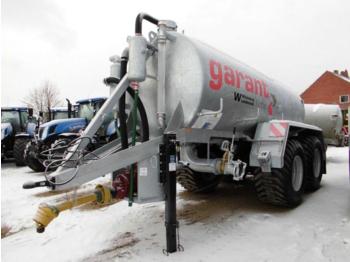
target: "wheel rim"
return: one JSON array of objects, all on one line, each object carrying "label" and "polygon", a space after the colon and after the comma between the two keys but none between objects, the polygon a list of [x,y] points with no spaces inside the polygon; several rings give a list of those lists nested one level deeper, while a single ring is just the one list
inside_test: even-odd
[{"label": "wheel rim", "polygon": [[315,178],[318,178],[320,176],[321,164],[321,154],[319,149],[317,148],[314,149],[313,167],[313,174]]},{"label": "wheel rim", "polygon": [[298,155],[296,156],[295,156],[293,160],[292,177],[292,186],[295,191],[299,191],[302,185],[303,177],[303,167],[302,158]]}]

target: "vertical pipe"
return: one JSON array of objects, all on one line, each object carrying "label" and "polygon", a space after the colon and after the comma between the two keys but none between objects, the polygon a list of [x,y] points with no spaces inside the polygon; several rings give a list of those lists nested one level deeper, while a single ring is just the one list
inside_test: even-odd
[{"label": "vertical pipe", "polygon": [[[119,100],[119,113],[120,125],[120,129],[121,139],[122,149],[124,149],[128,148],[127,126],[126,121],[125,107],[126,99],[126,94],[124,93]],[[121,62],[120,75],[121,79],[123,78],[126,73],[127,67],[128,56],[122,56],[121,58]]]},{"label": "vertical pipe", "polygon": [[[134,94],[135,92],[134,101],[134,102],[132,110],[133,123],[132,124],[132,146],[135,146],[136,142],[136,132],[137,118],[137,114],[138,94],[138,87],[136,88],[135,86]],[[129,186],[130,184],[129,193],[129,206],[132,206],[133,201],[134,185],[134,176],[136,168],[135,164],[133,164],[131,165],[130,174],[130,181]]]},{"label": "vertical pipe", "polygon": [[158,77],[157,100],[157,116],[158,124],[159,128],[163,130],[165,127],[165,117],[166,119],[165,110],[165,83],[166,61],[166,44],[165,25],[160,25],[159,27],[158,42]]},{"label": "vertical pipe", "polygon": [[67,104],[68,118],[71,118],[72,116],[72,105],[69,99],[66,98]]}]

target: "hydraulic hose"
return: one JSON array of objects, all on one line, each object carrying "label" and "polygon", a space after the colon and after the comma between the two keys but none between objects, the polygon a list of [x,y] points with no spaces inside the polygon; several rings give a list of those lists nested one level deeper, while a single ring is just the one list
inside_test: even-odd
[{"label": "hydraulic hose", "polygon": [[[126,119],[125,106],[126,94],[124,93],[119,100],[119,113],[120,125],[120,129],[121,141],[122,149],[124,149],[128,148],[128,143],[127,128]],[[121,62],[120,77],[122,79],[126,73],[127,69],[127,64],[128,58],[125,56],[121,58]]]},{"label": "hydraulic hose", "polygon": [[[149,127],[148,120],[145,108],[143,104],[141,99],[138,97],[137,109],[140,115],[140,121],[142,133],[141,140],[141,142],[145,142],[149,140]],[[110,77],[104,80],[106,84],[110,84],[112,83],[117,84],[119,83],[119,79]],[[134,101],[135,99],[135,92],[130,86],[129,88],[128,86],[127,91],[132,98]]]},{"label": "hydraulic hose", "polygon": [[[149,140],[149,127],[148,120],[145,108],[142,102],[137,93],[137,109],[140,115],[141,129],[142,131],[141,142],[145,142]],[[135,102],[136,96],[135,92],[132,88],[128,87],[127,91],[129,94],[133,99]]]},{"label": "hydraulic hose", "polygon": [[135,27],[135,34],[140,35],[142,34],[142,21],[145,20],[146,20],[153,24],[158,25],[159,20],[145,13],[139,13],[137,17],[136,16]]},{"label": "hydraulic hose", "polygon": [[[138,95],[138,89],[136,89],[134,93],[134,104],[132,110],[133,123],[132,124],[132,146],[135,146],[136,142],[136,131],[137,119],[137,115]],[[129,191],[129,206],[132,206],[133,201],[134,185],[134,178],[135,168],[136,168],[135,164],[133,164],[131,165],[130,174],[130,181],[129,186],[130,184]]]},{"label": "hydraulic hose", "polygon": [[[132,129],[132,145],[134,146],[136,143],[136,133],[137,113],[138,110],[140,114],[140,118],[142,134],[141,141],[144,142],[149,140],[149,128],[147,116],[144,106],[142,102],[138,96],[138,90],[134,91],[131,87],[127,87],[127,91],[133,99],[134,103],[132,111],[133,120]],[[128,133],[127,128],[125,108],[126,102],[126,94],[124,93],[119,100],[119,111],[120,129],[120,133],[122,149],[128,148]],[[134,184],[134,175],[136,166],[133,164],[130,169],[130,176],[129,199],[129,206],[131,206],[133,202]],[[121,59],[121,64],[120,75],[121,79],[126,73],[127,69],[128,55],[123,55]],[[116,174],[114,171],[113,176],[113,181]],[[114,81],[114,79],[109,79],[110,81]],[[128,52],[122,52],[125,54]]]}]

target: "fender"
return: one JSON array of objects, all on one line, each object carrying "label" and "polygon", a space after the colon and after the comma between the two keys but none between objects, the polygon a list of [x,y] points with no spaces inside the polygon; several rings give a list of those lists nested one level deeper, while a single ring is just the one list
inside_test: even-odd
[{"label": "fender", "polygon": [[33,134],[29,133],[17,133],[15,136],[15,138],[33,138]]},{"label": "fender", "polygon": [[80,137],[80,133],[61,133],[63,134],[59,134],[58,137],[59,138],[76,138]]},{"label": "fender", "polygon": [[[261,167],[263,172],[270,172],[272,168],[283,168],[284,164],[284,155],[287,142],[290,137],[301,136],[307,134],[311,134],[317,137],[323,145],[325,145],[322,133],[322,129],[318,127],[294,121],[284,120],[272,120],[258,124],[250,153],[249,165],[255,167]],[[325,161],[323,161],[322,169],[325,174],[326,172]],[[324,151],[323,159],[326,159],[325,150]]]}]

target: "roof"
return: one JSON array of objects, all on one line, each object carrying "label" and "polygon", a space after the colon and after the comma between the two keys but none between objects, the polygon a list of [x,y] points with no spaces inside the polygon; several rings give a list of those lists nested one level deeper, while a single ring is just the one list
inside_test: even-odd
[{"label": "roof", "polygon": [[[333,73],[335,72],[330,72],[331,73],[337,77],[338,77],[343,80],[350,83],[350,79],[343,76],[339,74]],[[330,71],[326,71],[328,72]]]},{"label": "roof", "polygon": [[1,107],[1,110],[4,111],[26,111],[30,108],[26,107]]},{"label": "roof", "polygon": [[299,96],[303,99],[305,103],[314,104],[320,103],[329,104],[338,104],[341,108],[343,110],[347,109],[350,105],[350,102],[340,103],[340,97],[343,96],[350,95],[350,79],[347,78],[339,74],[334,73],[329,71],[326,71],[313,83]]},{"label": "roof", "polygon": [[106,97],[94,97],[96,98],[91,98],[83,99],[76,101],[77,104],[88,103],[95,102],[104,101],[108,98]]},{"label": "roof", "polygon": [[67,112],[68,110],[68,108],[64,107],[54,107],[50,109],[52,112]]}]

